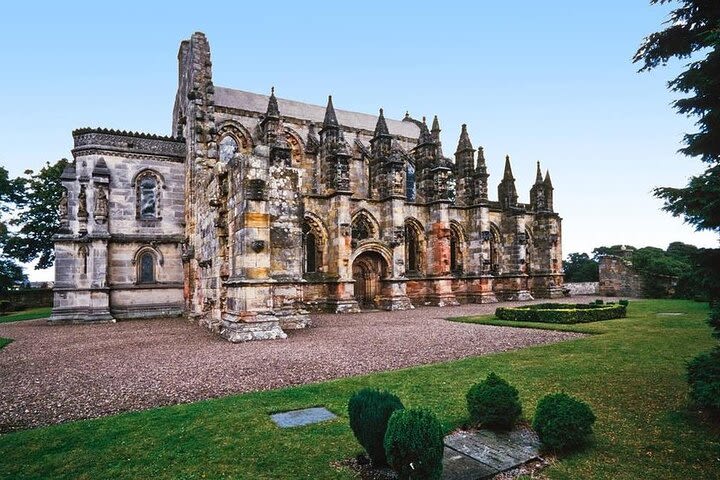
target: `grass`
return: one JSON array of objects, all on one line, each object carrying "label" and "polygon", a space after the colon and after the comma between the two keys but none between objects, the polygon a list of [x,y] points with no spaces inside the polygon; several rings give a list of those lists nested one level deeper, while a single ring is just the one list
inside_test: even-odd
[{"label": "grass", "polygon": [[14,322],[19,321],[37,319],[46,318],[50,317],[52,307],[38,307],[25,310],[19,312],[15,312],[7,315],[0,316],[0,323]]},{"label": "grass", "polygon": [[[582,330],[596,334],[572,341],[487,356],[290,388],[249,394],[19,432],[0,436],[0,478],[37,479],[153,478],[158,479],[230,478],[275,479],[354,479],[351,471],[335,468],[329,464],[357,454],[360,450],[349,428],[346,411],[348,399],[355,390],[369,385],[394,391],[407,407],[427,407],[436,413],[448,431],[466,422],[465,395],[469,387],[493,370],[519,389],[525,417],[530,418],[541,395],[562,390],[587,402],[597,415],[594,442],[588,449],[565,458],[542,472],[552,479],[716,479],[720,466],[720,433],[699,420],[687,407],[687,389],[684,379],[684,362],[715,344],[703,320],[707,315],[707,306],[687,301],[635,301],[630,304],[627,318],[582,325]],[[320,404],[341,416],[338,420],[292,429],[277,429],[266,414]],[[684,312],[682,317],[657,316],[657,312]],[[563,329],[568,326],[543,324],[542,328]],[[470,320],[484,323],[493,322],[486,317]]]},{"label": "grass", "polygon": [[11,339],[0,337],[0,349],[1,349],[12,342],[13,340]]}]

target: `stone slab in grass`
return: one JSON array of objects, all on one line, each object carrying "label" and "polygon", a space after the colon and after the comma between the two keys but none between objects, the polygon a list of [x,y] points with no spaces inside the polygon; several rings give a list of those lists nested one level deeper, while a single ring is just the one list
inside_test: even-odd
[{"label": "stone slab in grass", "polygon": [[540,443],[538,438],[531,430],[524,428],[508,432],[498,433],[487,430],[473,431],[459,431],[445,437],[445,449],[444,463],[449,469],[442,477],[447,480],[476,480],[490,477],[496,474],[519,466],[538,457]]},{"label": "stone slab in grass", "polygon": [[334,419],[338,417],[324,407],[314,407],[305,409],[291,411],[273,414],[271,416],[272,420],[281,428],[288,428],[323,422],[325,421]]}]

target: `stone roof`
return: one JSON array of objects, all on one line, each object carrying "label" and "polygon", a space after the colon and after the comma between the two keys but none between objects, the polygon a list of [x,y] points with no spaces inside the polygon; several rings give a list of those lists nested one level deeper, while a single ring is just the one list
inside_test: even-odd
[{"label": "stone roof", "polygon": [[[216,106],[240,109],[264,114],[268,106],[269,96],[238,90],[221,87],[215,87],[214,100]],[[277,98],[279,108],[281,116],[291,117],[311,121],[317,124],[321,124],[325,116],[326,106],[314,105],[286,99]],[[374,131],[378,119],[377,115],[366,114],[335,109],[338,122],[344,127],[351,129],[362,129],[370,132]],[[391,134],[416,139],[420,132],[418,126],[410,122],[404,122],[396,120],[386,119],[387,125]]]}]

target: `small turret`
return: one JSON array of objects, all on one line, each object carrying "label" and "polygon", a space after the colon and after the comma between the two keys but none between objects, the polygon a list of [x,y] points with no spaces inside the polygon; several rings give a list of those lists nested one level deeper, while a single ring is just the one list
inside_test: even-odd
[{"label": "small turret", "polygon": [[272,87],[265,116],[261,120],[260,125],[265,143],[268,145],[275,143],[280,123],[280,114],[277,99],[274,93],[274,87]]},{"label": "small turret", "polygon": [[392,137],[389,132],[382,107],[380,109],[378,118],[374,132],[374,135],[370,142],[371,144],[371,151],[374,156],[385,156],[390,153],[392,142]]},{"label": "small turret", "polygon": [[502,208],[507,209],[511,208],[517,205],[518,196],[515,184],[515,180],[512,173],[509,154],[506,158],[503,178],[498,186],[498,197]]},{"label": "small turret", "polygon": [[457,198],[463,205],[472,205],[474,202],[473,187],[474,153],[475,151],[469,137],[466,124],[462,124],[461,132],[455,156],[455,175],[457,183]]},{"label": "small turret", "polygon": [[321,135],[325,130],[339,130],[339,125],[334,108],[332,100],[332,95],[329,95],[325,113],[322,130],[320,131]]},{"label": "small turret", "polygon": [[474,193],[475,199],[479,202],[486,202],[488,199],[488,182],[487,182],[489,175],[487,172],[487,167],[484,155],[484,150],[482,146],[478,146],[477,163],[474,175],[475,181],[475,189]]}]

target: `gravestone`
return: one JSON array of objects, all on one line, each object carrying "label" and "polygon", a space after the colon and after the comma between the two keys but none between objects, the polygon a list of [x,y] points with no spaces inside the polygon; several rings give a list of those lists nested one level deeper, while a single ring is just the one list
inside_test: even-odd
[{"label": "gravestone", "polygon": [[313,407],[304,409],[272,414],[271,417],[274,422],[281,428],[288,428],[323,422],[325,421],[334,419],[338,417],[324,407]]}]

